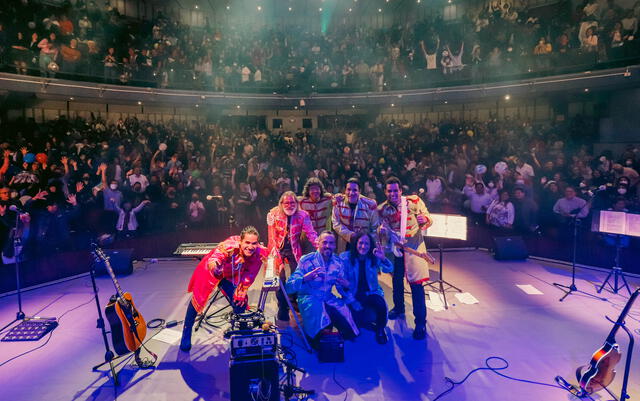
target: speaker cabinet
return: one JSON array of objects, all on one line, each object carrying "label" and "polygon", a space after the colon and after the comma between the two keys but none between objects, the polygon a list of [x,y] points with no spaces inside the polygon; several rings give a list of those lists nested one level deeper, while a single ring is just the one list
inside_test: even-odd
[{"label": "speaker cabinet", "polygon": [[253,400],[276,401],[280,401],[279,379],[278,364],[274,357],[270,359],[262,359],[230,360],[230,401],[249,401]]},{"label": "speaker cabinet", "polygon": [[522,237],[518,236],[505,236],[501,237],[494,237],[494,258],[497,260],[524,260],[528,258],[528,253],[526,245]]},{"label": "speaker cabinet", "polygon": [[[131,274],[133,271],[132,259],[133,249],[128,248],[126,249],[116,249],[104,250],[105,254],[109,257],[111,267],[112,267],[116,276],[122,276]],[[101,261],[95,264],[95,274],[99,276],[108,274],[104,263]]]}]

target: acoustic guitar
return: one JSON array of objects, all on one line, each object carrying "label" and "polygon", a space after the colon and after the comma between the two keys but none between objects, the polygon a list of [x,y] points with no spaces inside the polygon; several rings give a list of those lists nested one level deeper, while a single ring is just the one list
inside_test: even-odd
[{"label": "acoustic guitar", "polygon": [[591,360],[588,365],[578,368],[576,374],[580,388],[585,392],[589,394],[607,387],[614,379],[616,373],[615,368],[616,364],[620,361],[621,357],[619,346],[616,342],[615,336],[619,328],[623,323],[625,318],[637,297],[640,292],[639,287],[631,296],[605,341],[604,345],[593,354]]},{"label": "acoustic guitar", "polygon": [[121,355],[137,351],[141,346],[146,335],[147,327],[144,319],[137,309],[130,293],[123,292],[117,280],[110,262],[110,258],[99,247],[95,247],[93,252],[97,259],[103,262],[112,280],[116,290],[116,294],[111,297],[109,302],[105,308],[105,314],[110,325],[113,345],[114,349],[118,355]]}]

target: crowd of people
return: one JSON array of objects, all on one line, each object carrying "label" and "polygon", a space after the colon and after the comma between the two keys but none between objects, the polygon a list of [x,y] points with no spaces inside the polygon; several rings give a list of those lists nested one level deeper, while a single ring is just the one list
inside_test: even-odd
[{"label": "crowd of people", "polygon": [[[405,194],[417,194],[432,212],[467,213],[476,223],[522,233],[553,232],[577,206],[585,206],[581,213],[587,215],[590,208],[639,211],[638,188],[639,150],[631,146],[621,154],[590,152],[589,133],[594,129],[588,120],[578,117],[565,122],[535,125],[525,120],[452,121],[409,123],[385,121],[355,129],[341,129],[288,132],[272,132],[243,127],[224,127],[214,124],[153,123],[132,118],[109,123],[97,117],[89,121],[60,119],[41,124],[25,120],[5,124],[2,131],[16,133],[2,144],[3,160],[0,170],[0,210],[3,223],[2,246],[11,243],[6,239],[15,215],[8,206],[32,211],[30,227],[23,235],[36,254],[75,247],[69,232],[112,233],[127,237],[192,228],[256,226],[264,232],[269,212],[286,190],[308,197],[307,179],[319,179],[328,195],[344,194],[350,178],[357,181],[360,193],[376,202],[385,198],[383,181],[392,174],[401,178]],[[329,222],[321,221],[316,228],[332,228]]]},{"label": "crowd of people", "polygon": [[331,23],[326,32],[314,32],[305,27],[267,25],[250,30],[231,21],[216,27],[207,21],[203,27],[189,27],[159,12],[151,21],[134,20],[120,15],[117,9],[107,4],[103,7],[93,1],[64,2],[59,8],[29,0],[6,1],[0,13],[0,68],[20,74],[95,80],[112,83],[222,91],[353,90],[378,91],[438,85],[450,80],[478,82],[531,73],[548,74],[568,65],[582,70],[613,61],[637,59],[639,41],[637,35],[640,5],[625,9],[613,1],[586,0],[572,11],[564,1],[550,8],[531,8],[525,0],[491,0],[484,4],[457,4],[465,12],[455,21],[446,21],[438,14],[422,21],[379,28],[363,25]]}]

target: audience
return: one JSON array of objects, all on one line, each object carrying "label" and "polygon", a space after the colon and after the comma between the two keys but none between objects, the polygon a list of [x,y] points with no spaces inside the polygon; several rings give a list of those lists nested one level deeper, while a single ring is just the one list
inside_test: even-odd
[{"label": "audience", "polygon": [[385,90],[438,85],[450,80],[480,82],[518,74],[554,74],[564,69],[585,70],[621,60],[629,60],[638,57],[637,8],[624,8],[614,1],[604,10],[599,10],[599,2],[589,1],[577,6],[574,16],[567,12],[562,4],[549,7],[536,7],[526,1],[461,2],[457,7],[464,9],[464,17],[447,22],[439,13],[411,23],[376,28],[365,24],[349,25],[334,21],[324,32],[313,32],[306,26],[280,26],[269,24],[251,29],[239,24],[212,25],[207,21],[202,27],[189,27],[160,12],[149,21],[137,20],[121,15],[115,7],[107,6],[102,9],[93,1],[51,2],[30,2],[26,0],[8,0],[0,14],[0,68],[20,74],[28,73],[123,84],[223,91],[308,91]]}]

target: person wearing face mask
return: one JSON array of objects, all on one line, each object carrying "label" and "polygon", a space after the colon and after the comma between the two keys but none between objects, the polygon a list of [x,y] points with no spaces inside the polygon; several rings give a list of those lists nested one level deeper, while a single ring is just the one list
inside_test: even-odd
[{"label": "person wearing face mask", "polygon": [[347,246],[356,233],[361,231],[374,234],[379,225],[379,217],[377,211],[377,204],[375,200],[364,197],[360,193],[360,184],[358,179],[354,177],[347,180],[344,195],[335,196],[333,201],[332,220],[333,230],[338,234],[338,251],[342,252],[347,249]]},{"label": "person wearing face mask", "polygon": [[200,198],[199,194],[193,193],[190,201],[187,207],[188,217],[189,222],[191,227],[200,226],[204,220],[206,213],[204,205]]},{"label": "person wearing face mask", "polygon": [[187,308],[180,347],[182,351],[188,352],[191,348],[191,334],[193,325],[198,314],[204,311],[214,290],[219,287],[236,314],[245,311],[248,306],[248,291],[255,279],[268,255],[268,249],[259,244],[259,233],[253,226],[246,226],[239,236],[231,236],[222,242],[199,262],[189,282],[188,289],[192,296]]},{"label": "person wearing face mask", "polygon": [[629,187],[635,187],[640,181],[640,175],[637,171],[632,168],[628,167],[624,167],[620,164],[617,163],[613,165],[614,174],[616,181],[625,176],[629,181]]},{"label": "person wearing face mask", "polygon": [[[278,206],[273,208],[267,215],[268,235],[268,247],[270,254],[276,258],[275,263],[277,271],[273,274],[278,274],[282,282],[286,282],[287,275],[283,264],[288,264],[292,274],[296,269],[302,255],[301,234],[304,232],[308,240],[315,248],[317,244],[317,236],[308,213],[298,207],[298,201],[293,191],[286,191],[280,198]],[[278,307],[278,320],[289,321],[289,309],[284,295],[279,289],[277,293]]]}]

